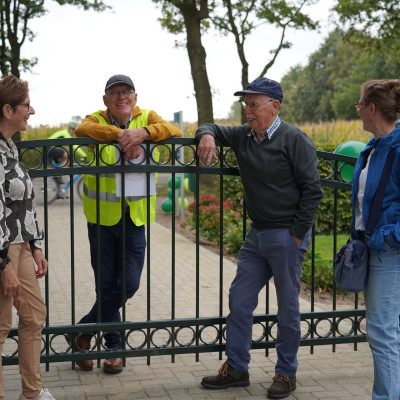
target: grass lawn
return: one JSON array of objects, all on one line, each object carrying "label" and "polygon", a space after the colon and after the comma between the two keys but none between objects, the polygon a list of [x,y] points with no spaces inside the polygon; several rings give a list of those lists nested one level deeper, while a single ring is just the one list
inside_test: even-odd
[{"label": "grass lawn", "polygon": [[[322,260],[327,261],[332,261],[333,257],[333,235],[316,235],[315,240],[315,250],[320,256]],[[349,235],[339,234],[337,237],[337,251],[339,251],[342,246],[348,241]]]}]

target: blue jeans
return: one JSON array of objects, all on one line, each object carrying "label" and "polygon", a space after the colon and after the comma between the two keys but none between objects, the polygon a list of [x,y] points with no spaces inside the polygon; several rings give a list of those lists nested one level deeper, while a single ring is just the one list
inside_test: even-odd
[{"label": "blue jeans", "polygon": [[239,371],[247,371],[250,360],[250,350],[252,342],[252,335],[253,313],[258,303],[258,294],[273,276],[277,294],[278,306],[278,327],[276,345],[278,358],[275,370],[276,375],[295,376],[297,368],[297,353],[301,337],[300,324],[299,293],[303,259],[311,239],[311,231],[308,232],[298,248],[288,228],[276,229],[264,229],[258,230],[251,227],[248,232],[238,255],[238,266],[236,275],[230,287],[229,300],[230,313],[227,318],[226,329],[227,339],[226,348],[227,362],[235,369]]},{"label": "blue jeans", "polygon": [[374,364],[374,382],[372,400],[400,400],[400,330],[399,326],[400,306],[400,249],[392,248],[387,251],[379,253],[370,249],[368,284],[364,292],[366,308],[367,338],[372,352]]},{"label": "blue jeans", "polygon": [[[131,298],[139,288],[141,275],[143,269],[146,245],[145,226],[136,226],[126,214],[125,223],[125,266],[122,261],[123,240],[122,235],[122,219],[114,226],[99,226],[100,232],[100,241],[97,240],[97,225],[88,223],[88,232],[91,256],[91,262],[95,277],[96,291],[96,300],[90,312],[81,319],[78,323],[115,322],[121,322],[121,317],[119,309],[124,305],[123,296],[122,269],[125,268],[125,300]],[[106,348],[112,348],[119,347],[121,342],[121,334],[117,332],[109,332],[104,335]],[[101,316],[99,318],[97,311],[100,297]],[[100,263],[98,271],[98,248],[100,248]],[[98,277],[100,281],[100,287],[98,287]]]}]

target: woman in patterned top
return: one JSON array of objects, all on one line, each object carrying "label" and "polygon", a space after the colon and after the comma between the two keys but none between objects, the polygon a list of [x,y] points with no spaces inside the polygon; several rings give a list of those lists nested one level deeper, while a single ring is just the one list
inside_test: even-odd
[{"label": "woman in patterned top", "polygon": [[[35,113],[29,102],[28,83],[10,75],[0,80],[0,279],[0,352],[12,325],[12,305],[16,307],[19,316],[18,333],[18,357],[22,383],[22,393],[19,400],[33,399],[42,400],[54,398],[47,389],[43,389],[40,373],[41,333],[46,316],[46,309],[37,279],[45,276],[47,269],[47,262],[41,250],[42,231],[38,227],[33,199],[34,199],[32,183],[23,165],[19,160],[17,149],[11,138],[16,131],[26,131],[28,118]],[[3,379],[0,370],[0,400],[4,399]]]}]

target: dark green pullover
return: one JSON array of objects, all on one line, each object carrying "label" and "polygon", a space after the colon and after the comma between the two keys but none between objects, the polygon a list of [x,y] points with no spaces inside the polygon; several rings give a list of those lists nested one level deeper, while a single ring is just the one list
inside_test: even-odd
[{"label": "dark green pullover", "polygon": [[296,237],[302,239],[313,224],[316,210],[322,197],[320,179],[317,169],[316,151],[312,141],[306,134],[291,124],[282,121],[280,126],[274,133],[270,139],[257,143],[252,136],[247,135],[251,130],[248,124],[233,127],[210,124],[202,124],[195,133],[195,138],[199,140],[205,134],[211,134],[221,144],[232,148],[237,158],[248,210],[253,226],[258,229],[267,228],[290,228],[291,234]]}]

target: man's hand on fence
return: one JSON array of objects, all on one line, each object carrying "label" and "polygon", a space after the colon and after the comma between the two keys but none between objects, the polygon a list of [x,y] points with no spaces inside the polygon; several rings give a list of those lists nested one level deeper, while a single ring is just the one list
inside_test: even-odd
[{"label": "man's hand on fence", "polygon": [[131,160],[138,158],[141,154],[141,147],[140,145],[136,145],[132,147],[127,151],[124,150],[124,158],[126,161]]},{"label": "man's hand on fence", "polygon": [[1,280],[3,295],[6,296],[18,297],[21,293],[21,285],[19,280],[14,271],[10,262],[0,274],[1,276]]},{"label": "man's hand on fence", "polygon": [[140,145],[143,141],[149,139],[149,135],[146,129],[142,128],[137,129],[127,129],[119,133],[117,139],[120,145],[120,146],[124,153],[124,160],[130,160],[139,157],[141,152]]},{"label": "man's hand on fence", "polygon": [[214,161],[218,160],[218,158],[216,154],[216,149],[215,140],[213,136],[209,134],[204,134],[201,138],[198,146],[197,153],[197,154],[201,161],[204,165],[210,165],[214,159]]}]

